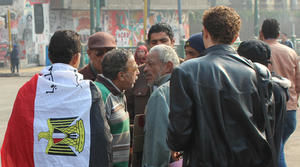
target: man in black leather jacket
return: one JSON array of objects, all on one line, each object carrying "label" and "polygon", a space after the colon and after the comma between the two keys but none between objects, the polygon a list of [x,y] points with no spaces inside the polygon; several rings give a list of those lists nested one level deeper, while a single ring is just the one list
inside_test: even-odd
[{"label": "man in black leather jacket", "polygon": [[[170,87],[170,107],[168,133],[167,143],[171,150],[176,151],[183,151],[183,166],[208,167],[265,167],[270,165],[272,155],[270,147],[264,135],[265,125],[265,117],[260,106],[256,75],[252,62],[240,57],[230,45],[235,41],[239,34],[241,21],[239,16],[234,9],[223,6],[218,6],[204,11],[203,20],[203,34],[204,44],[207,49],[206,56],[193,59],[182,64],[172,72]],[[266,67],[260,71],[265,71],[267,78],[271,76]]]}]

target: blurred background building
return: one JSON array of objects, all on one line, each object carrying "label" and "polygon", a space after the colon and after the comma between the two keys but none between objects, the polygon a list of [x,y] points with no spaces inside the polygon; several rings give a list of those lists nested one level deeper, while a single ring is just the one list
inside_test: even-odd
[{"label": "blurred background building", "polygon": [[[0,20],[0,64],[1,62],[1,48],[7,47],[9,43],[18,43],[22,52],[21,59],[23,65],[29,65],[33,64],[44,65],[49,63],[46,57],[47,53],[47,45],[51,36],[56,30],[63,29],[71,29],[77,31],[81,36],[82,44],[85,45],[90,34],[99,30],[108,32],[115,36],[118,47],[135,47],[137,43],[144,40],[144,0],[0,0]],[[300,32],[295,30],[300,26],[300,0],[147,0],[148,18],[147,16],[146,33],[152,24],[159,22],[168,22],[172,27],[175,34],[176,44],[180,45],[182,39],[186,39],[192,34],[202,31],[202,23],[201,23],[203,11],[211,6],[224,5],[232,7],[236,9],[242,18],[242,26],[240,34],[240,40],[245,40],[257,37],[257,34],[263,20],[267,18],[276,18],[280,23],[281,31],[287,33],[290,38],[300,36]],[[11,13],[10,26],[8,26],[7,20],[8,11]],[[181,23],[179,26],[179,18],[181,18]],[[11,33],[11,41],[9,38]]]}]

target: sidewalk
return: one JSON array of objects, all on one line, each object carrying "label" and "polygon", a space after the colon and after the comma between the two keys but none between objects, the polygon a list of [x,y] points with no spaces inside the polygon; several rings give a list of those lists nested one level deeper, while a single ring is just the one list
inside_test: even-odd
[{"label": "sidewalk", "polygon": [[25,77],[30,77],[34,75],[35,74],[40,72],[44,66],[27,66],[29,67],[24,67],[19,69],[19,73],[14,73],[13,75],[8,67],[1,67],[0,70],[0,77],[14,77],[18,76]]}]

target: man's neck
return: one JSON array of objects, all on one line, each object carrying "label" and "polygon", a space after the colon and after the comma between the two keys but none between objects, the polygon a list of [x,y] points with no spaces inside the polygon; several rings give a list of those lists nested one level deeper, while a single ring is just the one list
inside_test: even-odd
[{"label": "man's neck", "polygon": [[263,41],[270,44],[271,43],[277,43],[277,38],[267,38],[269,39],[264,39]]}]

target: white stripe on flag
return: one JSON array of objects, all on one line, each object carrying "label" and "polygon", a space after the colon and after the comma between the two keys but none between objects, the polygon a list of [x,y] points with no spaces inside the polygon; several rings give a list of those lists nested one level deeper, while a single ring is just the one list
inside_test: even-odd
[{"label": "white stripe on flag", "polygon": [[66,166],[81,166],[79,167],[89,166],[89,158],[91,134],[90,133],[90,117],[91,97],[89,81],[81,81],[79,86],[57,84],[53,93],[45,93],[52,90],[53,82],[47,80],[42,77],[39,77],[37,85],[35,104],[34,123],[34,156],[35,166],[57,166],[63,164]]}]

